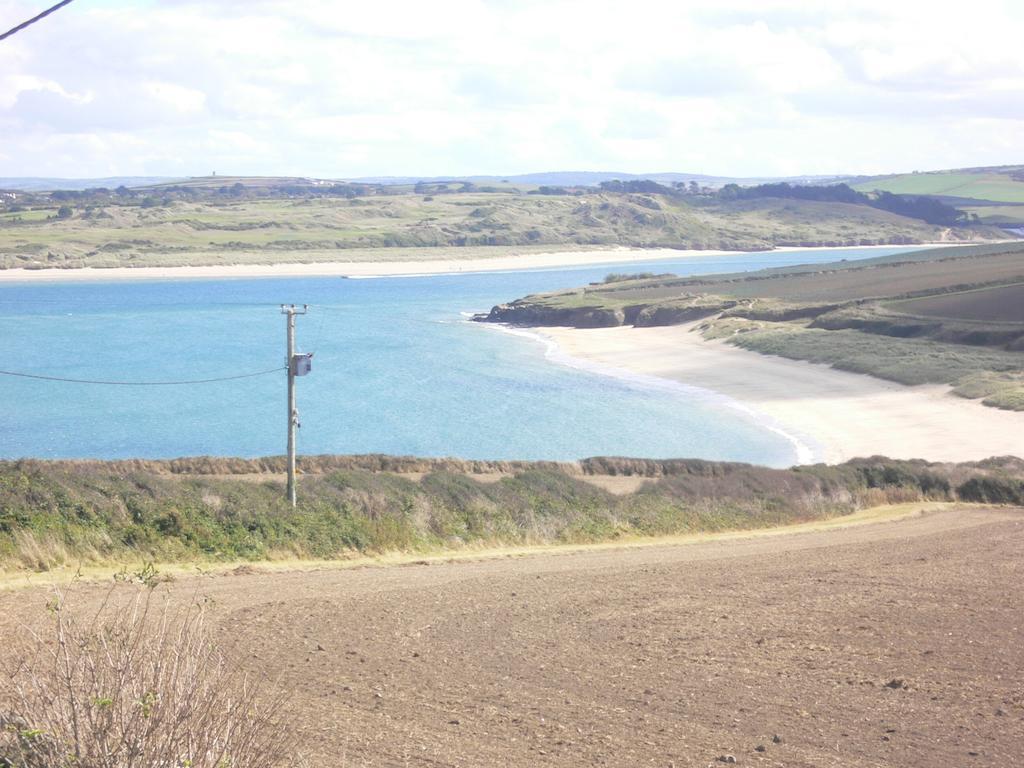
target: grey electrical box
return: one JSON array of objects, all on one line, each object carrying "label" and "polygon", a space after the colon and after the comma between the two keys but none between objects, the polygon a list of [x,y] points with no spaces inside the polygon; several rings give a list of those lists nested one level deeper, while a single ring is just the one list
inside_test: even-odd
[{"label": "grey electrical box", "polygon": [[293,372],[295,376],[304,376],[311,372],[312,353],[300,353],[292,356]]}]

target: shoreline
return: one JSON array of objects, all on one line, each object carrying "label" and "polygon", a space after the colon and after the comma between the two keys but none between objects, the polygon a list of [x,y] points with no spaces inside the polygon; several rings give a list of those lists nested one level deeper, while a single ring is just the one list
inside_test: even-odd
[{"label": "shoreline", "polygon": [[82,267],[73,269],[51,268],[35,269],[17,268],[0,270],[0,283],[113,282],[155,280],[308,277],[371,278],[428,276],[433,275],[551,269],[608,264],[638,263],[757,253],[784,253],[809,251],[889,249],[896,248],[915,250],[973,244],[941,242],[904,245],[781,247],[763,251],[736,251],[657,248],[657,249],[622,248],[515,253],[483,257],[457,258],[457,250],[447,249],[448,258],[384,261],[331,261],[300,263],[250,264],[234,264],[203,266]]},{"label": "shoreline", "polygon": [[780,423],[769,415],[758,411],[742,401],[728,394],[691,383],[654,376],[626,368],[610,365],[588,358],[567,353],[560,342],[545,332],[551,329],[523,328],[500,324],[482,324],[509,334],[530,339],[545,346],[545,356],[550,362],[594,374],[615,378],[627,384],[650,390],[654,389],[693,399],[704,401],[713,407],[722,407],[739,413],[759,426],[780,436],[791,445],[795,461],[787,463],[765,463],[765,466],[784,468],[794,464],[803,465],[824,461],[825,449],[815,438]]},{"label": "shoreline", "polygon": [[691,324],[637,329],[630,326],[594,329],[558,328],[528,329],[557,348],[549,357],[553,362],[581,367],[591,372],[644,382],[653,379],[681,392],[705,390],[736,402],[766,427],[785,435],[796,446],[802,443],[805,451],[798,449],[798,464],[817,463],[839,464],[854,458],[880,455],[894,459],[963,462],[1003,455],[1021,455],[1020,434],[1024,433],[1024,412],[1004,411],[949,394],[950,387],[942,385],[907,386],[865,375],[837,370],[823,365],[759,354],[717,341],[705,341]]}]

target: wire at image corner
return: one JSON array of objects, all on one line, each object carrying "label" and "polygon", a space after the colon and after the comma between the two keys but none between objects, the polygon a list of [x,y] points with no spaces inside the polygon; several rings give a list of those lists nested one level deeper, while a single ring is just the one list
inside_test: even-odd
[{"label": "wire at image corner", "polygon": [[56,11],[72,2],[74,0],[61,0],[61,1],[30,19],[14,27],[0,35],[0,41],[1,41],[21,31]]}]

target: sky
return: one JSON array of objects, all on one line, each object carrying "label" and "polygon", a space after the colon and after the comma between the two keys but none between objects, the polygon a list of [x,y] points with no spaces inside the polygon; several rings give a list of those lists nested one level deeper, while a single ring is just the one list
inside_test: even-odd
[{"label": "sky", "polygon": [[[1014,1],[894,0],[646,2],[553,0],[436,0],[432,2],[287,0],[78,0],[0,44],[0,176],[99,177],[103,176],[300,175],[317,177],[495,175],[561,170],[698,173],[749,177],[815,174],[872,174],[1024,162],[1024,4]],[[38,13],[55,0],[0,0],[0,32]]]}]

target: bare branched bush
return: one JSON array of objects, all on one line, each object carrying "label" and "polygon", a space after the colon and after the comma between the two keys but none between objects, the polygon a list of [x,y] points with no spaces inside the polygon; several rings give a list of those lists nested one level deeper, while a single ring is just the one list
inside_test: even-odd
[{"label": "bare branched bush", "polygon": [[47,629],[24,628],[20,633],[21,651],[0,680],[0,768],[250,768],[293,764],[289,748],[294,742],[267,687],[231,665],[210,639],[203,603],[195,599],[184,607],[174,607],[169,599],[158,599],[151,585],[113,588],[97,611],[73,610],[66,593],[57,593],[48,606]]}]

